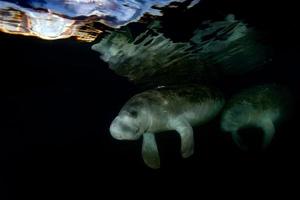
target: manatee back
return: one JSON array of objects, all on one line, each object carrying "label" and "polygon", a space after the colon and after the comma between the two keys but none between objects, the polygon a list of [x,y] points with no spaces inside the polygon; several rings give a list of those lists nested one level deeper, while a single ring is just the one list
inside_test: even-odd
[{"label": "manatee back", "polygon": [[[206,86],[198,85],[181,85],[179,86],[174,86],[162,87],[146,91],[141,93],[134,96],[125,104],[124,108],[126,109],[129,107],[138,107],[141,109],[147,109],[149,113],[157,117],[163,116],[168,117],[189,116],[189,118],[196,123],[200,120],[201,121],[205,121],[210,119],[216,115],[224,105],[224,99],[222,94],[218,90]],[[197,119],[196,121],[193,119]]]},{"label": "manatee back", "polygon": [[156,90],[166,99],[171,100],[175,103],[176,99],[179,103],[196,104],[200,104],[207,101],[219,101],[223,99],[223,96],[219,90],[205,86],[201,85],[194,85],[190,84],[190,85],[175,86],[171,86],[159,88]]},{"label": "manatee back", "polygon": [[283,87],[276,84],[266,84],[268,85],[263,85],[257,86],[247,89],[236,95],[228,102],[228,106],[225,106],[228,108],[238,104],[251,105],[255,110],[262,111],[280,109],[280,110],[285,109],[288,105],[290,101],[290,97],[289,93],[286,88]]}]

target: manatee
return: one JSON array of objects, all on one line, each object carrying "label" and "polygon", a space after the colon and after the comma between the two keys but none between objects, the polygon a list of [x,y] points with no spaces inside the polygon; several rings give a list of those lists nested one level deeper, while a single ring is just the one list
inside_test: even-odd
[{"label": "manatee", "polygon": [[214,118],[222,108],[224,104],[224,99],[221,93],[215,89],[199,85],[183,85],[177,86],[159,87],[155,89],[145,91],[132,97],[123,107],[116,118],[112,121],[110,128],[110,132],[113,138],[120,140],[136,140],[143,136],[142,151],[142,156],[145,163],[150,167],[156,169],[160,167],[160,161],[158,149],[155,139],[155,133],[158,133],[170,130],[175,130],[180,135],[181,141],[181,154],[183,158],[187,158],[193,154],[194,149],[193,126],[202,124]]},{"label": "manatee", "polygon": [[263,140],[262,145],[263,149],[267,147],[271,142],[275,132],[275,125],[277,124],[287,117],[289,103],[291,103],[291,98],[289,93],[284,87],[274,84],[268,84],[264,85],[261,85],[246,89],[231,98],[227,103],[222,114],[221,119],[221,128],[223,131],[230,132],[232,136],[233,140],[240,148],[244,149],[244,150],[249,148],[244,144],[239,131],[244,128],[260,128],[263,132]]},{"label": "manatee", "polygon": [[[193,154],[193,126],[201,124],[213,118],[221,109],[224,103],[222,95],[214,89],[203,86],[203,84],[216,85],[228,78],[233,78],[258,69],[268,62],[272,53],[268,44],[262,43],[262,32],[240,20],[236,19],[234,15],[230,14],[223,20],[212,20],[199,22],[198,27],[190,37],[183,40],[173,37],[168,37],[160,21],[154,20],[146,27],[137,32],[129,26],[110,32],[97,43],[93,45],[92,49],[100,54],[100,58],[108,64],[109,68],[118,75],[126,78],[140,88],[155,88],[157,89],[148,90],[131,98],[125,105],[110,126],[111,135],[115,138],[121,140],[136,140],[143,136],[142,154],[144,161],[149,167],[160,168],[160,160],[154,134],[170,130],[174,130],[178,132],[181,138],[181,154],[185,158]],[[161,85],[167,86],[162,88],[156,87]]]}]

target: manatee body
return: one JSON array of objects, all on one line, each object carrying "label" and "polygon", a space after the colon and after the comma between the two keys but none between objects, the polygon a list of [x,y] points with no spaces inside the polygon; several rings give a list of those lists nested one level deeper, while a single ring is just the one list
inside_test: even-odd
[{"label": "manatee body", "polygon": [[116,139],[121,140],[136,140],[143,135],[142,154],[145,163],[152,168],[160,168],[160,160],[154,134],[155,133],[171,130],[176,130],[179,134],[181,138],[181,153],[184,158],[191,156],[194,150],[194,143],[192,126],[199,125],[208,121],[217,115],[224,105],[224,101],[223,97],[218,91],[204,86],[196,85],[188,85],[190,86],[170,87],[163,87],[143,92],[134,96],[126,103],[112,123],[111,122],[110,131],[111,135]]},{"label": "manatee body", "polygon": [[275,132],[275,125],[283,119],[287,112],[289,103],[291,102],[289,94],[286,89],[280,86],[273,84],[263,85],[257,86],[247,89],[236,95],[231,98],[227,103],[222,114],[221,121],[221,127],[223,131],[230,132],[235,143],[243,149],[247,147],[241,144],[243,143],[239,134],[239,130],[245,128],[249,128],[253,127],[262,129],[263,133],[263,147],[267,147],[270,143],[272,139]]}]

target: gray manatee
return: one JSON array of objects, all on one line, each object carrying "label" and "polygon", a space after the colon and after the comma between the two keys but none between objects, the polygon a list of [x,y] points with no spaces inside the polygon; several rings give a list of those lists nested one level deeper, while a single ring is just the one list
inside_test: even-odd
[{"label": "gray manatee", "polygon": [[221,121],[221,127],[223,131],[230,132],[232,135],[233,140],[237,145],[243,149],[247,149],[247,147],[242,144],[242,140],[239,134],[239,130],[243,128],[251,128],[249,127],[261,128],[263,132],[263,148],[267,147],[270,143],[274,135],[275,131],[275,125],[287,116],[289,108],[288,108],[291,101],[290,95],[285,88],[274,84],[270,84],[264,85],[257,86],[247,89],[236,95],[231,98],[227,103],[222,114]]},{"label": "gray manatee", "polygon": [[123,107],[111,124],[110,129],[111,136],[119,140],[136,140],[143,136],[142,153],[144,161],[148,166],[155,169],[160,167],[160,161],[159,154],[154,134],[157,133],[170,130],[175,130],[179,133],[181,140],[181,153],[183,158],[186,158],[192,155],[194,150],[193,126],[203,124],[216,116],[222,108],[224,104],[224,98],[218,91],[204,86],[196,85],[188,85],[180,86],[161,87],[143,92],[132,97]]}]

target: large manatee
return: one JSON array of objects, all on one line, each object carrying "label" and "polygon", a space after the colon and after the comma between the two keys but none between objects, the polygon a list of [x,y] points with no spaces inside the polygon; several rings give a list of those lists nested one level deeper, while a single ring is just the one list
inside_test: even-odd
[{"label": "large manatee", "polygon": [[204,86],[196,85],[191,85],[187,86],[160,87],[156,89],[143,92],[134,96],[126,103],[112,123],[111,122],[110,131],[111,135],[116,139],[121,140],[136,140],[142,136],[143,138],[142,151],[142,155],[145,163],[152,168],[160,168],[160,160],[154,134],[157,133],[169,130],[176,130],[179,134],[181,138],[181,154],[185,159],[193,154],[194,148],[193,130],[192,126],[199,125],[206,122],[216,116],[222,108],[224,104],[224,100],[221,94],[215,90]]},{"label": "large manatee", "polygon": [[249,128],[253,127],[262,129],[263,133],[263,147],[267,147],[270,143],[272,139],[275,132],[275,125],[287,116],[288,107],[291,102],[290,96],[286,89],[278,85],[274,84],[270,84],[266,85],[261,85],[246,89],[238,94],[232,97],[228,102],[223,111],[221,119],[221,129],[227,132],[230,132],[235,143],[243,149],[247,149],[247,146],[243,145],[243,143],[239,131],[244,128]]}]

